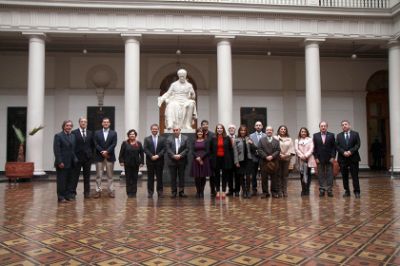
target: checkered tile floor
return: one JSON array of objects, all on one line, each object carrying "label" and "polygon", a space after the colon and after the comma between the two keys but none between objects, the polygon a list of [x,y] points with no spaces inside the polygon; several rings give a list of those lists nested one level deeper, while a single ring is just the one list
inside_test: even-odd
[{"label": "checkered tile floor", "polygon": [[300,197],[299,180],[289,180],[289,197],[284,199],[262,199],[256,196],[250,199],[230,198],[220,201],[209,198],[208,189],[204,200],[195,198],[193,188],[187,189],[188,199],[172,199],[168,197],[147,199],[144,183],[140,184],[138,197],[134,199],[127,198],[123,182],[117,183],[116,198],[82,199],[82,183],[79,184],[79,194],[76,201],[58,205],[56,199],[56,186],[54,182],[36,182],[12,184],[0,182],[0,265],[176,265],[360,265],[400,265],[400,181],[385,177],[361,179],[362,199],[342,198],[343,188],[340,180],[335,181],[334,198],[319,198],[317,183],[313,182],[311,196]]}]

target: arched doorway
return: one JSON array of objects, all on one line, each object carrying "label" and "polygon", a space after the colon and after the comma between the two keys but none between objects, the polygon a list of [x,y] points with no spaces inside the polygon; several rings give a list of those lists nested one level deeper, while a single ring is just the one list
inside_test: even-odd
[{"label": "arched doorway", "polygon": [[390,130],[389,119],[388,96],[388,70],[382,70],[373,74],[368,81],[367,86],[367,96],[366,100],[367,104],[368,151],[368,163],[371,169],[380,170],[388,169],[390,165]]},{"label": "arched doorway", "polygon": [[[169,88],[171,84],[172,83],[178,80],[178,77],[176,73],[172,73],[165,77],[162,81],[160,87],[160,96],[164,94]],[[164,133],[165,127],[165,115],[164,117],[165,111],[165,103],[163,103],[160,108],[159,115],[160,134]],[[198,104],[198,102],[197,87],[195,82],[191,76],[187,74],[187,80],[191,83],[196,94],[196,108]],[[197,118],[192,128],[197,128]]]}]

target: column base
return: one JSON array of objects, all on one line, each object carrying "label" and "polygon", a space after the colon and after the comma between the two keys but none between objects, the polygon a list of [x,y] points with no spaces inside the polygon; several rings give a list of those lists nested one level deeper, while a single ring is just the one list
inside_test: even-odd
[{"label": "column base", "polygon": [[34,176],[41,176],[46,175],[46,172],[42,170],[35,170],[33,173]]}]

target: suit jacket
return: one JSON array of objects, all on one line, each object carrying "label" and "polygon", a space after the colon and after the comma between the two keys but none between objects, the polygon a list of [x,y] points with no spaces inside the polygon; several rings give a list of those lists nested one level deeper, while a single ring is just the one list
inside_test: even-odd
[{"label": "suit jacket", "polygon": [[335,140],[335,136],[332,132],[327,132],[326,135],[325,143],[323,143],[322,139],[321,132],[320,132],[313,134],[314,152],[313,152],[315,159],[319,159],[319,162],[324,164],[329,163],[330,159],[335,159],[336,155]]},{"label": "suit jacket", "polygon": [[130,144],[126,141],[122,141],[121,147],[119,155],[119,163],[124,163],[125,166],[132,167],[139,167],[141,163],[143,166],[144,162],[144,152],[142,144],[138,141],[137,142],[137,147],[135,147]]},{"label": "suit jacket", "polygon": [[100,162],[104,160],[104,158],[101,154],[100,152],[105,150],[108,152],[109,156],[106,160],[110,162],[115,162],[116,161],[115,152],[114,152],[117,142],[117,133],[113,130],[109,129],[107,140],[104,139],[103,130],[103,129],[96,131],[94,137],[94,142],[96,150],[95,154],[95,158],[94,158],[96,162]]},{"label": "suit jacket", "polygon": [[[167,139],[166,146],[166,150],[167,154],[170,159],[168,163],[168,165],[173,166],[179,165],[186,164],[188,155],[190,151],[190,147],[191,145],[188,137],[184,135],[181,134],[181,141],[178,152],[177,154],[176,152],[175,138],[173,134]],[[176,155],[179,154],[182,158],[179,160],[175,160],[172,155]]]},{"label": "suit jacket", "polygon": [[94,150],[94,146],[93,133],[89,130],[86,129],[86,139],[84,140],[80,131],[80,128],[76,129],[71,132],[75,135],[76,142],[75,153],[79,161],[84,162],[89,161],[92,159]]},{"label": "suit jacket", "polygon": [[273,158],[272,162],[273,161],[278,161],[280,153],[280,146],[279,141],[272,137],[272,141],[270,142],[269,143],[268,139],[266,135],[265,137],[261,138],[258,144],[258,152],[260,159],[261,157],[261,162],[265,162],[266,164],[266,157],[271,155]]},{"label": "suit jacket", "polygon": [[[224,169],[231,169],[233,166],[233,147],[232,142],[230,137],[227,136],[223,138],[224,156]],[[218,140],[217,136],[215,136],[211,139],[210,148],[210,159],[212,167],[214,168],[216,167],[217,157],[217,150]]]},{"label": "suit jacket", "polygon": [[54,165],[55,165],[56,169],[60,163],[64,163],[64,168],[73,168],[78,159],[75,154],[75,149],[76,141],[75,136],[74,134],[70,134],[69,138],[68,135],[63,131],[59,133],[57,133],[54,137],[53,148],[55,159]]},{"label": "suit jacket", "polygon": [[[250,134],[250,136],[249,136],[251,140],[252,140],[256,147],[257,146],[258,148],[259,141],[257,136],[257,132],[253,132],[255,133]],[[256,148],[256,150],[253,154],[255,155],[252,158],[253,162],[258,162],[260,158],[258,155],[258,151]],[[261,133],[261,138],[266,136],[266,134],[262,132]]]},{"label": "suit jacket", "polygon": [[[154,146],[154,145],[152,137],[152,134],[144,139],[144,152],[146,155],[146,165],[159,163],[162,164],[164,163],[164,156],[166,148],[166,140],[163,136],[158,136],[157,147],[155,151]],[[155,161],[151,160],[151,157],[155,155],[159,155],[159,159]]]},{"label": "suit jacket", "polygon": [[[342,132],[337,135],[336,142],[336,148],[338,152],[338,161],[339,163],[347,161],[350,162],[359,162],[361,159],[358,151],[360,147],[360,138],[358,132],[350,130],[349,132],[350,136],[349,137],[348,144],[346,144],[344,133],[345,132]],[[345,151],[349,151],[353,154],[349,157],[346,157],[343,155]]]}]

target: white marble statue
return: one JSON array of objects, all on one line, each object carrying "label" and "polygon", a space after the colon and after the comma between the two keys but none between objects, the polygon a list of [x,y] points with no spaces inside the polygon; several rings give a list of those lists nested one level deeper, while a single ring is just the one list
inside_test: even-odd
[{"label": "white marble statue", "polygon": [[178,127],[182,129],[182,131],[192,130],[192,124],[197,117],[196,104],[195,100],[196,96],[192,84],[187,81],[187,71],[183,69],[176,71],[179,79],[171,84],[167,92],[158,98],[158,106],[160,107],[164,101],[166,103],[165,116],[165,125],[167,130],[170,130],[175,127]]}]

